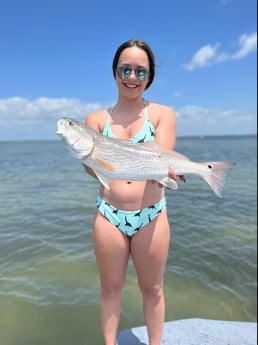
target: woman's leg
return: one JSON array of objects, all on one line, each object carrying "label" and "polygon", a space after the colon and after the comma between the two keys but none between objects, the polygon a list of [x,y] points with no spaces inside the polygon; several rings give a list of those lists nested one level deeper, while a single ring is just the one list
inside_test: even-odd
[{"label": "woman's leg", "polygon": [[121,292],[124,284],[129,257],[129,240],[113,225],[97,211],[95,215],[93,226],[93,238],[95,254],[99,270],[101,286],[100,303],[100,308],[101,322],[105,343],[107,345],[116,345],[116,336],[119,322],[121,298]]},{"label": "woman's leg", "polygon": [[163,277],[167,258],[170,236],[169,224],[168,222],[166,209],[164,209],[162,213],[154,220],[136,234],[131,240],[131,253],[137,272],[139,286],[141,290],[143,298],[143,306],[145,319],[148,332],[149,340],[149,345],[160,345],[162,340],[162,334],[165,315],[165,306],[163,290]]}]

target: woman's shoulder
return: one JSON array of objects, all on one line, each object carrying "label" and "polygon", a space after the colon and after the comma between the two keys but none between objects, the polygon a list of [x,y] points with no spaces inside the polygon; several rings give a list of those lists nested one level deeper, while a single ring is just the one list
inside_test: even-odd
[{"label": "woman's shoulder", "polygon": [[174,111],[172,107],[167,105],[155,102],[153,102],[149,101],[148,103],[151,110],[156,111],[168,112],[173,113]]},{"label": "woman's shoulder", "polygon": [[148,112],[150,119],[158,121],[167,119],[174,120],[175,118],[175,113],[173,108],[167,105],[162,104],[153,102],[148,102],[149,106],[149,110]]},{"label": "woman's shoulder", "polygon": [[90,114],[86,116],[85,123],[90,127],[94,129],[99,132],[101,132],[108,118],[108,109],[102,109],[102,110],[91,113]]}]

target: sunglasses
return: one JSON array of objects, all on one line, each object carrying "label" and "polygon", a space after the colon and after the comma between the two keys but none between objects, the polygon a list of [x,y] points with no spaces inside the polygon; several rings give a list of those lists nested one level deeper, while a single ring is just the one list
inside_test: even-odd
[{"label": "sunglasses", "polygon": [[134,72],[136,77],[138,81],[145,81],[148,79],[149,71],[146,69],[142,67],[136,67],[134,70],[131,66],[123,65],[119,65],[116,70],[117,76],[121,79],[127,79],[131,74],[133,70]]}]

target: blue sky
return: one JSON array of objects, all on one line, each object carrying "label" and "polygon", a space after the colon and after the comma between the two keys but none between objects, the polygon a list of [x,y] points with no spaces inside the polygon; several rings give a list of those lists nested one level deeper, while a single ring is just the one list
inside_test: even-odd
[{"label": "blue sky", "polygon": [[117,91],[111,68],[113,56],[118,46],[127,39],[138,38],[146,40],[153,49],[157,61],[157,74],[153,84],[145,94],[145,99],[172,106],[176,112],[179,136],[188,135],[256,134],[257,118],[257,43],[256,0],[162,0],[158,1],[144,0],[119,1],[77,0],[0,0],[0,140],[49,139],[56,139],[56,122],[60,117],[67,116],[82,121],[91,112],[114,104],[117,97]]}]

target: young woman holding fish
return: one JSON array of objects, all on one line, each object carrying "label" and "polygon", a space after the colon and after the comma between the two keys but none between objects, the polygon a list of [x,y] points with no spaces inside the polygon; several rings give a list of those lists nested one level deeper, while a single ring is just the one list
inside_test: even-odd
[{"label": "young woman holding fish", "polygon": [[[142,294],[144,315],[147,328],[150,345],[160,345],[162,340],[162,333],[165,314],[165,306],[163,290],[163,278],[170,241],[170,230],[167,216],[164,186],[154,181],[135,182],[130,181],[112,180],[107,189],[101,183],[93,225],[93,236],[95,253],[100,275],[101,288],[100,301],[100,311],[103,334],[106,345],[115,345],[119,321],[121,302],[121,293],[125,282],[128,259],[132,258],[137,274],[139,287]],[[145,41],[138,40],[129,40],[121,45],[116,51],[113,62],[113,73],[118,89],[118,98],[116,103],[112,108],[93,113],[87,116],[86,121],[88,126],[105,135],[140,143],[147,141],[154,141],[165,148],[173,150],[176,140],[176,118],[173,109],[167,106],[143,100],[143,93],[152,84],[155,74],[155,61],[152,51]],[[172,169],[167,173],[170,178],[177,179]],[[97,178],[94,172],[90,168],[85,167],[88,173]]]}]

